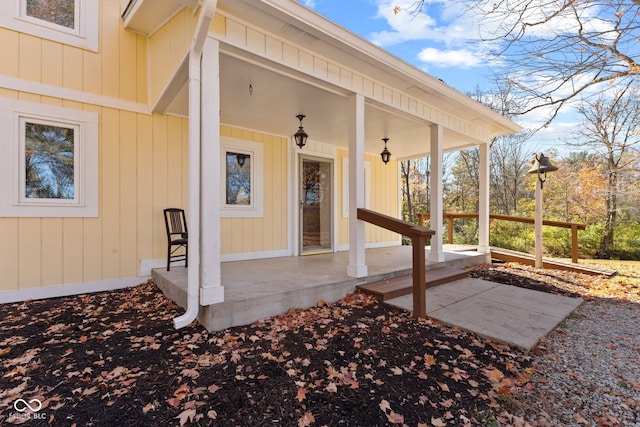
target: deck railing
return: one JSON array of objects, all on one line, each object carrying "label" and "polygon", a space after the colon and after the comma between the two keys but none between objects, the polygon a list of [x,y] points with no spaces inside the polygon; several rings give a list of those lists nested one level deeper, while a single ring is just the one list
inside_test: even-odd
[{"label": "deck railing", "polygon": [[[587,225],[577,223],[543,220],[543,225],[548,226],[564,228],[570,228],[572,233],[571,240],[571,245],[572,263],[578,263],[578,230],[585,230]],[[443,218],[448,222],[448,243],[453,243],[454,220],[460,218],[478,218],[478,213],[444,213]],[[533,218],[520,217],[497,214],[490,214],[490,219],[532,224],[536,223]],[[422,213],[417,215],[419,216],[419,223],[422,227],[430,217],[430,213]]]},{"label": "deck railing", "polygon": [[357,211],[357,219],[364,221],[411,238],[413,250],[412,265],[413,275],[413,316],[416,318],[426,318],[426,306],[425,247],[428,239],[435,235],[435,231],[389,216],[367,209],[359,208]]}]

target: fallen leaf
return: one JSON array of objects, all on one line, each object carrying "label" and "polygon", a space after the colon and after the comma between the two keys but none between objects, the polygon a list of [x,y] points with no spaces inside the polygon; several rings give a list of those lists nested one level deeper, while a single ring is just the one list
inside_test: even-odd
[{"label": "fallen leaf", "polygon": [[180,426],[181,426],[185,425],[187,421],[188,421],[192,422],[194,419],[196,415],[196,410],[194,409],[189,409],[184,411],[174,418],[178,418],[180,421]]},{"label": "fallen leaf", "polygon": [[308,389],[304,388],[299,388],[296,397],[299,402],[301,402],[304,400],[305,400]]},{"label": "fallen leaf", "polygon": [[433,417],[432,416],[431,421],[432,426],[437,427],[444,427],[446,426],[446,422],[445,422],[440,418],[436,418]]},{"label": "fallen leaf", "polygon": [[148,403],[148,404],[144,406],[142,410],[144,415],[150,411],[155,409],[155,405],[152,403]]},{"label": "fallen leaf", "polygon": [[311,425],[311,424],[315,422],[315,418],[313,414],[310,412],[306,412],[298,421],[298,426],[301,427],[307,427]]},{"label": "fallen leaf", "polygon": [[404,417],[401,415],[392,411],[387,415],[387,420],[393,424],[404,424]]}]

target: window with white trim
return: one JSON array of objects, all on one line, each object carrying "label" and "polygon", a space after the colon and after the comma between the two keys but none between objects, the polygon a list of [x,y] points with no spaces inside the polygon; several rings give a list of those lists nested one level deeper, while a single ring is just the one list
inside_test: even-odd
[{"label": "window with white trim", "polygon": [[58,42],[98,52],[99,0],[1,0],[0,5],[0,26]]},{"label": "window with white trim", "polygon": [[20,101],[1,99],[0,104],[0,126],[8,131],[0,138],[0,150],[6,154],[0,161],[0,216],[7,217],[98,217],[98,115],[94,113]]},{"label": "window with white trim", "polygon": [[231,138],[221,138],[221,182],[223,183],[221,217],[263,217],[264,180],[263,173],[263,145],[255,142]]}]

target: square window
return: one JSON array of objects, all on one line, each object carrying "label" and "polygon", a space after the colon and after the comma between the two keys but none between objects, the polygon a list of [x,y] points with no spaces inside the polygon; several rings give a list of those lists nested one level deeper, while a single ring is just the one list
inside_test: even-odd
[{"label": "square window", "polygon": [[7,153],[0,158],[0,217],[98,217],[98,117],[97,113],[7,99],[0,99],[0,128],[7,130],[0,140],[0,152]]},{"label": "square window", "polygon": [[221,138],[221,179],[223,184],[221,217],[263,217],[263,145],[260,143],[230,138]]}]

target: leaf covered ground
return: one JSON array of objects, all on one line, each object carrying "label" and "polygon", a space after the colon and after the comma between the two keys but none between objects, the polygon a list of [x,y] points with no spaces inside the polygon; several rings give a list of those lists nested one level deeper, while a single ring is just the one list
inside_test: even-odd
[{"label": "leaf covered ground", "polygon": [[[0,425],[10,424],[69,426],[170,426],[174,425],[251,426],[309,426],[338,425],[361,426],[405,425],[412,426],[481,425],[521,422],[512,413],[513,401],[534,391],[532,355],[440,324],[432,320],[413,320],[409,313],[387,306],[360,294],[351,294],[335,304],[320,303],[315,307],[299,309],[246,326],[210,333],[197,324],[176,331],[171,320],[183,311],[163,296],[151,281],[125,290],[72,297],[1,305],[0,312]],[[580,287],[581,280],[552,278],[546,281],[527,269],[514,273],[486,267],[478,269],[472,274],[510,281],[519,286],[547,287],[546,291],[562,289],[554,280]],[[18,400],[42,405],[35,413],[21,404],[15,405]]]}]

